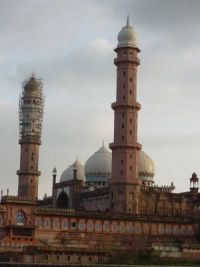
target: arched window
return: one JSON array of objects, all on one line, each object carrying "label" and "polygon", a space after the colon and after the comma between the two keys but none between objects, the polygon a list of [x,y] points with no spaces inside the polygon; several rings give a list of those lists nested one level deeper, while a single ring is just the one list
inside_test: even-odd
[{"label": "arched window", "polygon": [[26,221],[26,216],[24,212],[22,211],[18,211],[16,214],[16,224],[19,225],[25,225]]},{"label": "arched window", "polygon": [[59,195],[57,199],[56,206],[58,208],[63,208],[67,209],[68,207],[68,197],[67,195],[63,190]]}]

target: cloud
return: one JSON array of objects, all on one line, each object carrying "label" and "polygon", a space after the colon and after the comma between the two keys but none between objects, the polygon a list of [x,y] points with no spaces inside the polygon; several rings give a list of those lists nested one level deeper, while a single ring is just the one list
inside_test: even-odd
[{"label": "cloud", "polygon": [[110,108],[110,103],[115,101],[116,74],[113,62],[115,55],[113,49],[116,45],[118,32],[124,26],[128,11],[138,35],[138,42],[141,49],[141,65],[138,70],[138,98],[142,105],[142,109],[139,114],[139,139],[144,149],[155,160],[157,172],[156,177],[157,181],[163,184],[168,183],[172,176],[175,177],[178,190],[186,190],[189,176],[192,171],[200,172],[198,161],[200,155],[198,149],[200,132],[199,119],[199,85],[200,81],[199,68],[200,19],[199,14],[200,2],[195,0],[177,0],[171,1],[149,0],[87,1],[87,9],[84,1],[77,0],[72,2],[61,0],[41,0],[21,0],[16,2],[9,0],[0,0],[0,29],[1,33],[0,48],[0,87],[1,99],[0,104],[1,144],[2,151],[0,158],[2,164],[0,181],[3,187],[11,186],[11,192],[16,193],[17,178],[15,172],[19,165],[18,128],[18,99],[23,81],[33,71],[44,80],[44,93],[46,97],[43,133],[40,160],[40,168],[43,174],[40,180],[40,196],[46,190],[51,193],[51,170],[56,165],[60,174],[74,159],[77,153],[83,163],[92,153],[98,149],[104,138],[106,143],[111,142],[113,137],[113,112]]}]

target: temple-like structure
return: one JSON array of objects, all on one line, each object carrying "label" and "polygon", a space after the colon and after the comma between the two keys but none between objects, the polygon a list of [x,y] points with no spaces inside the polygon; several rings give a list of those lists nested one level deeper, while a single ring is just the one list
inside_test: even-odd
[{"label": "temple-like structure", "polygon": [[137,102],[137,68],[140,63],[138,56],[140,50],[137,43],[136,35],[127,17],[127,22],[118,35],[118,44],[115,50],[117,55],[113,63],[117,66],[117,78],[116,99],[112,106],[114,113],[114,139],[110,146],[111,151],[103,144],[86,162],[84,166],[77,160],[64,170],[58,182],[56,168],[53,169],[52,182],[52,196],[45,196],[42,200],[38,199],[38,179],[40,175],[38,168],[43,112],[43,102],[42,82],[33,75],[24,83],[20,103],[20,136],[19,143],[21,147],[20,167],[17,173],[19,177],[18,196],[12,196],[2,193],[0,207],[0,260],[35,263],[102,263],[107,261],[119,251],[134,251],[139,248],[157,251],[157,255],[171,257],[200,259],[199,228],[199,213],[200,207],[199,180],[195,172],[190,179],[190,189],[186,192],[174,193],[175,188],[173,182],[168,186],[157,186],[154,181],[155,167],[153,160],[142,150],[142,145],[138,143],[137,129],[138,125],[138,112],[142,106]]}]

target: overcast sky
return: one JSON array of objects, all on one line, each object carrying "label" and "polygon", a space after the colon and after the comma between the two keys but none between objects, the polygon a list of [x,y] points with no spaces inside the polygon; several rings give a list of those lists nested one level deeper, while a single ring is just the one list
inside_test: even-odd
[{"label": "overcast sky", "polygon": [[80,162],[84,164],[88,157],[98,149],[104,140],[107,146],[113,139],[113,112],[110,107],[111,102],[115,101],[116,71],[113,61],[115,54],[113,50],[117,44],[117,34],[125,24],[127,14],[129,11],[131,23],[137,32],[141,63],[138,72],[138,100],[142,105],[142,109],[139,114],[139,127],[138,140],[143,146],[143,150],[154,160],[156,168],[155,183],[161,185],[169,184],[173,180],[177,192],[189,189],[189,179],[194,171],[200,176],[200,56],[200,0],[139,0],[135,1],[131,0],[72,0],[0,0],[0,143],[0,164],[1,168],[0,185],[2,189],[10,188],[10,194],[16,194],[18,178],[15,173],[19,166],[18,123],[18,103],[22,82],[33,72],[44,81],[45,109],[40,158],[40,169],[42,173],[40,180],[40,197],[46,192],[50,195],[52,179],[51,174],[54,165],[58,170],[58,179],[64,169],[74,161],[77,155]]}]

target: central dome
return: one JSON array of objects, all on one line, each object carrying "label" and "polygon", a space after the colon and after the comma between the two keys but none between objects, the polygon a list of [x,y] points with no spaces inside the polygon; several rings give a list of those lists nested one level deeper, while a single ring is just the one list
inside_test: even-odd
[{"label": "central dome", "polygon": [[89,182],[107,182],[109,177],[110,177],[111,172],[112,156],[111,152],[103,146],[100,149],[93,154],[86,162],[85,167],[86,181]]},{"label": "central dome", "polygon": [[[105,185],[108,181],[111,175],[112,163],[112,153],[107,149],[103,145],[100,149],[93,154],[86,162],[85,167],[86,183],[90,184],[101,185]],[[138,159],[139,164],[138,167],[139,177],[144,184],[149,185],[153,184],[154,183],[153,179],[155,172],[155,166],[153,160],[143,151],[139,151],[139,161]]]}]

